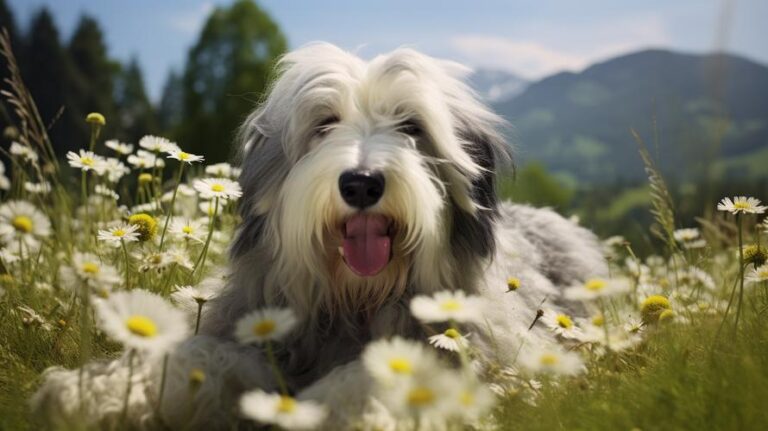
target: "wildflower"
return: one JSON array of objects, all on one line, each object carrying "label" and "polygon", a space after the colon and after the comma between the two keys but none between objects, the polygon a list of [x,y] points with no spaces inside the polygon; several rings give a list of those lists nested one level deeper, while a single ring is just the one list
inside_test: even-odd
[{"label": "wildflower", "polygon": [[743,247],[743,256],[745,265],[754,264],[752,265],[758,266],[763,265],[768,259],[768,250],[765,248],[756,244],[752,244]]},{"label": "wildflower", "polygon": [[666,309],[661,312],[658,317],[658,322],[662,323],[664,322],[668,322],[672,320],[673,320],[676,315],[673,309]]},{"label": "wildflower", "polygon": [[132,153],[134,148],[133,144],[122,143],[117,140],[108,140],[104,143],[106,147],[111,149],[117,153],[123,155],[128,155]]},{"label": "wildflower", "polygon": [[97,174],[102,175],[106,174],[106,176],[109,182],[114,183],[118,182],[123,176],[130,173],[130,169],[121,161],[115,158],[104,158],[102,161],[101,172],[97,172]]},{"label": "wildflower", "polygon": [[139,146],[149,151],[156,153],[164,152],[168,152],[179,149],[178,145],[172,142],[165,138],[149,135],[142,137],[139,141]]},{"label": "wildflower", "polygon": [[578,339],[582,337],[583,335],[582,331],[575,325],[572,318],[568,315],[563,313],[559,313],[552,310],[545,310],[541,320],[552,332],[565,338]]},{"label": "wildflower", "polygon": [[202,243],[204,242],[202,238],[207,234],[206,229],[203,222],[192,220],[183,220],[175,219],[171,224],[170,231],[171,235],[184,240],[191,240]]},{"label": "wildflower", "polygon": [[129,348],[153,354],[159,354],[167,352],[186,337],[188,332],[186,321],[182,312],[176,309],[161,297],[142,289],[138,289],[130,291],[113,293],[107,300],[99,300],[94,303],[95,309],[100,321],[101,328],[111,337]]},{"label": "wildflower", "polygon": [[663,311],[671,309],[671,303],[666,297],[659,295],[651,295],[644,300],[641,305],[641,313],[643,322],[647,324],[651,323],[655,323],[659,320],[659,316]]},{"label": "wildflower", "polygon": [[429,343],[440,349],[457,352],[467,347],[468,345],[467,337],[463,335],[457,330],[453,328],[450,328],[443,332],[443,333],[428,337]]},{"label": "wildflower", "polygon": [[762,214],[768,207],[760,205],[761,201],[753,197],[737,196],[732,201],[730,197],[723,198],[717,206],[718,211],[729,212],[733,214]]},{"label": "wildflower", "polygon": [[184,268],[191,270],[194,268],[194,265],[189,257],[186,250],[175,246],[167,249],[166,254],[171,263]]},{"label": "wildflower", "polygon": [[716,284],[713,278],[705,271],[695,266],[690,266],[687,271],[681,272],[678,276],[678,281],[682,284],[698,285],[703,287],[710,291],[715,290]]},{"label": "wildflower", "polygon": [[51,189],[51,185],[48,181],[44,181],[39,183],[25,182],[24,187],[27,192],[34,194],[46,194],[50,193]]},{"label": "wildflower", "polygon": [[98,240],[104,241],[116,247],[120,246],[126,242],[134,242],[139,240],[138,226],[135,224],[125,224],[113,227],[107,230],[98,230]]},{"label": "wildflower", "polygon": [[185,152],[177,148],[174,148],[166,151],[170,158],[176,159],[183,163],[191,164],[195,162],[200,162],[204,160],[203,156],[196,155]]},{"label": "wildflower", "polygon": [[457,406],[457,410],[463,417],[471,420],[475,420],[480,418],[489,411],[494,404],[496,400],[494,395],[488,387],[474,378],[464,377],[462,384],[456,396]]},{"label": "wildflower", "polygon": [[144,185],[152,183],[153,179],[153,178],[152,174],[146,173],[141,173],[138,177],[138,181],[140,185]]},{"label": "wildflower", "polygon": [[682,229],[678,229],[673,232],[673,236],[675,240],[682,243],[686,242],[693,241],[699,238],[700,234],[699,229],[695,228],[686,228]]},{"label": "wildflower", "polygon": [[257,390],[245,393],[240,399],[240,410],[245,417],[262,423],[276,425],[281,428],[289,430],[305,430],[317,428],[324,420],[327,415],[325,407],[313,401],[300,401],[287,395],[272,394]]},{"label": "wildflower", "polygon": [[228,163],[216,163],[205,167],[205,174],[216,177],[229,178],[233,178],[233,171],[232,166]]},{"label": "wildflower", "polygon": [[435,367],[427,373],[421,374],[388,388],[380,394],[381,400],[396,417],[403,418],[416,418],[423,423],[444,422],[455,413],[460,400],[461,394],[458,381],[453,374],[444,371],[439,367]]},{"label": "wildflower", "polygon": [[95,193],[101,196],[104,196],[112,199],[116,201],[119,199],[119,195],[113,190],[103,185],[99,184],[95,186]]},{"label": "wildflower", "polygon": [[292,330],[297,325],[297,318],[292,310],[285,308],[274,308],[268,307],[247,314],[238,320],[235,329],[235,336],[242,344],[259,343],[275,340],[279,340]]},{"label": "wildflower", "polygon": [[19,156],[26,161],[32,163],[36,163],[40,157],[38,155],[30,146],[21,144],[17,142],[12,142],[9,151],[12,155]]},{"label": "wildflower", "polygon": [[519,365],[528,371],[534,373],[548,373],[566,375],[573,375],[581,373],[585,370],[584,364],[578,354],[571,352],[567,352],[554,345],[549,346],[532,346],[522,349],[519,355],[518,360]]},{"label": "wildflower", "polygon": [[157,167],[164,167],[165,163],[163,159],[159,158],[154,154],[147,151],[139,150],[136,155],[130,155],[127,159],[128,163],[132,165],[136,168],[143,169],[149,169]]},{"label": "wildflower", "polygon": [[703,248],[707,246],[706,240],[702,239],[698,239],[698,240],[691,241],[682,243],[683,248],[688,249],[698,249]]},{"label": "wildflower", "polygon": [[128,223],[137,226],[137,231],[139,235],[139,241],[144,242],[153,239],[157,231],[157,222],[155,218],[148,214],[144,213],[140,213],[129,216]]},{"label": "wildflower", "polygon": [[63,280],[69,284],[75,289],[80,282],[94,289],[109,289],[122,281],[118,274],[116,269],[110,265],[102,263],[98,257],[90,253],[80,252],[73,253],[71,266],[63,266],[60,271]]},{"label": "wildflower", "polygon": [[513,277],[508,277],[507,282],[507,292],[512,292],[518,290],[521,284],[521,282],[519,278]]},{"label": "wildflower", "polygon": [[623,326],[625,331],[631,334],[639,334],[645,329],[645,324],[642,319],[640,319],[635,316],[630,316],[625,322]]},{"label": "wildflower", "polygon": [[597,278],[586,280],[583,284],[568,288],[564,292],[565,298],[572,300],[579,300],[584,301],[593,300],[598,298],[611,296],[623,293],[629,291],[630,285],[624,280],[609,280]]},{"label": "wildflower", "polygon": [[427,373],[437,366],[437,360],[433,352],[426,350],[423,344],[407,340],[396,336],[390,339],[383,339],[372,342],[367,345],[362,357],[363,364],[368,372],[377,382],[387,385],[391,385],[404,379],[408,379],[418,374]]},{"label": "wildflower", "polygon": [[91,112],[93,113],[89,113],[86,117],[86,122],[93,125],[104,126],[106,123],[105,117],[101,114],[96,112]]},{"label": "wildflower", "polygon": [[193,187],[199,192],[201,197],[205,199],[209,199],[218,198],[227,200],[230,199],[239,198],[242,194],[240,186],[237,182],[222,178],[205,178],[194,182]]},{"label": "wildflower", "polygon": [[21,242],[25,246],[29,248],[36,248],[38,244],[38,239],[49,236],[51,232],[51,224],[47,217],[43,214],[34,206],[30,203],[25,201],[10,201],[0,205],[0,238],[4,243],[9,244],[17,245]]},{"label": "wildflower", "polygon": [[139,267],[139,271],[146,272],[153,270],[159,273],[171,265],[175,263],[171,256],[166,252],[150,252],[141,259],[141,264]]},{"label": "wildflower", "polygon": [[752,283],[757,283],[768,282],[768,264],[763,264],[763,265],[753,269],[750,274],[746,275],[745,281]]},{"label": "wildflower", "polygon": [[84,171],[104,172],[103,163],[102,158],[90,151],[82,150],[82,149],[77,153],[71,151],[66,154],[70,166],[80,169]]},{"label": "wildflower", "polygon": [[181,308],[193,313],[197,313],[198,307],[211,300],[219,291],[219,289],[215,289],[211,283],[207,284],[201,283],[201,286],[176,286],[175,291],[171,294],[171,298],[175,304],[179,305]]},{"label": "wildflower", "polygon": [[462,291],[443,291],[435,293],[433,296],[426,296],[420,295],[413,298],[410,304],[410,308],[413,315],[423,322],[427,323],[434,322],[442,322],[451,320],[457,322],[478,322],[482,321],[482,298],[475,296],[468,296]]}]

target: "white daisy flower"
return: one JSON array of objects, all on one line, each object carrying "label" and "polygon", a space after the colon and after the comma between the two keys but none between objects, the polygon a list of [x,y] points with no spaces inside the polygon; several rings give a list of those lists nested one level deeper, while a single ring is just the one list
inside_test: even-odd
[{"label": "white daisy flower", "polygon": [[[204,217],[210,218],[214,215],[215,205],[213,201],[201,201],[198,205],[199,210],[206,216]],[[221,215],[220,211],[217,215],[217,217]]]},{"label": "white daisy flower", "polygon": [[169,351],[187,336],[188,330],[186,319],[183,313],[175,308],[161,297],[142,289],[113,293],[108,299],[94,301],[94,307],[102,328],[108,335],[128,348],[152,354],[161,354]]},{"label": "white daisy flower", "polygon": [[207,230],[205,225],[203,222],[195,220],[187,220],[175,218],[171,223],[169,231],[175,237],[181,240],[191,240],[202,243],[204,242],[203,238],[207,235]]},{"label": "white daisy flower", "polygon": [[175,263],[175,260],[166,252],[150,252],[140,258],[141,264],[139,267],[139,271],[143,272],[147,272],[151,270],[157,271],[158,273],[163,271],[171,265]]},{"label": "white daisy flower", "polygon": [[683,248],[686,249],[698,249],[706,247],[707,243],[705,239],[697,239],[699,240],[695,240],[682,243]]},{"label": "white daisy flower", "polygon": [[496,398],[493,392],[486,385],[474,378],[464,377],[462,384],[455,399],[457,403],[457,410],[462,417],[473,421],[479,419],[484,415],[487,414],[496,402]]},{"label": "white daisy flower", "polygon": [[768,263],[754,269],[745,277],[745,281],[752,283],[759,283],[768,282]]},{"label": "white daisy flower", "polygon": [[176,159],[183,163],[191,164],[196,162],[200,162],[204,160],[203,156],[196,155],[189,153],[183,151],[178,148],[173,148],[173,149],[166,151],[169,158]]},{"label": "white daisy flower", "polygon": [[737,196],[732,199],[728,197],[723,198],[717,206],[718,211],[729,212],[733,214],[737,214],[741,213],[746,214],[763,214],[768,207],[760,205],[761,201],[753,197]]},{"label": "white daisy flower", "polygon": [[44,181],[39,183],[27,182],[24,183],[24,187],[26,191],[32,194],[42,194],[44,195],[50,193],[52,189],[50,182]]},{"label": "white daisy flower", "polygon": [[109,182],[114,183],[118,182],[122,177],[130,173],[130,169],[121,161],[115,158],[110,158],[103,159],[101,176],[105,174]]},{"label": "white daisy flower", "polygon": [[613,296],[619,294],[627,292],[631,289],[627,280],[621,279],[612,279],[592,278],[579,285],[568,288],[564,290],[564,297],[570,300],[588,301],[603,297]]},{"label": "white daisy flower", "polygon": [[565,338],[574,339],[581,339],[584,335],[580,328],[576,326],[571,316],[564,313],[557,312],[552,310],[545,310],[541,320],[552,332]]},{"label": "white daisy flower", "polygon": [[150,213],[159,211],[160,207],[156,201],[150,202],[133,206],[129,209],[131,214],[146,213]]},{"label": "white daisy flower", "polygon": [[475,296],[467,295],[462,291],[440,291],[431,296],[418,295],[411,300],[410,307],[412,314],[424,323],[451,321],[460,322],[482,322],[483,318],[482,311],[482,298]]},{"label": "white daisy flower", "polygon": [[20,259],[18,255],[12,251],[6,248],[0,248],[0,262],[6,265],[14,264],[16,262]]},{"label": "white daisy flower", "polygon": [[115,247],[120,247],[122,243],[135,242],[139,240],[138,226],[131,224],[123,224],[110,228],[107,230],[98,230],[97,240],[104,241]]},{"label": "white daisy flower", "polygon": [[366,346],[362,358],[364,366],[370,375],[381,384],[391,385],[404,379],[409,379],[416,375],[428,372],[438,366],[437,359],[433,352],[426,349],[423,344],[401,338],[396,336],[390,339],[381,339],[370,343]]},{"label": "white daisy flower", "polygon": [[585,371],[585,367],[579,355],[573,352],[568,352],[555,345],[547,346],[529,346],[522,349],[518,357],[518,364],[526,370],[532,373],[549,373],[563,375],[575,375]]},{"label": "white daisy flower", "polygon": [[450,417],[455,415],[461,396],[460,384],[454,373],[445,371],[440,367],[434,367],[427,373],[414,376],[382,391],[379,397],[393,415],[404,420],[408,418],[417,419],[423,424],[430,424],[426,429],[443,429]]},{"label": "white daisy flower", "polygon": [[233,178],[233,174],[232,166],[228,163],[218,163],[206,166],[205,170],[205,174],[215,177],[229,178]]},{"label": "white daisy flower", "polygon": [[219,198],[225,200],[238,198],[243,195],[240,186],[237,182],[223,178],[204,178],[206,179],[197,180],[193,183],[193,187],[199,192],[201,197],[207,199]]},{"label": "white daisy flower", "polygon": [[159,158],[154,154],[147,151],[139,150],[136,155],[130,155],[127,159],[128,163],[139,169],[150,169],[156,167],[164,167],[165,163],[163,159]]},{"label": "white daisy flower", "polygon": [[9,152],[13,155],[19,156],[28,162],[35,163],[38,161],[39,157],[37,153],[30,147],[26,145],[21,144],[17,142],[12,142],[10,147]]},{"label": "white daisy flower", "polygon": [[51,232],[51,225],[49,219],[33,205],[26,201],[8,201],[0,206],[0,238],[4,243],[16,245],[21,241],[26,247],[36,248],[38,244],[38,239],[49,236]]},{"label": "white daisy flower", "polygon": [[11,186],[11,183],[9,179],[5,174],[6,170],[5,165],[0,160],[0,190],[9,190]]},{"label": "white daisy flower", "polygon": [[685,228],[681,229],[678,229],[673,232],[674,239],[681,243],[693,241],[699,239],[700,235],[699,229],[695,228]]},{"label": "white daisy flower", "polygon": [[463,335],[457,330],[453,328],[450,328],[440,334],[434,335],[428,338],[429,343],[438,348],[450,351],[457,352],[467,348],[468,344],[467,336]]},{"label": "white daisy flower", "polygon": [[246,417],[264,424],[271,424],[287,430],[306,430],[315,429],[325,420],[327,413],[325,407],[313,401],[300,401],[287,395],[272,394],[257,390],[253,390],[242,395],[239,402],[241,413]]},{"label": "white daisy flower", "polygon": [[122,280],[116,269],[112,266],[101,262],[99,258],[91,253],[75,252],[72,257],[72,266],[62,266],[61,271],[62,279],[69,283],[72,288],[77,288],[77,282],[84,283],[93,288],[110,288],[115,285],[119,284]]},{"label": "white daisy flower", "polygon": [[69,165],[80,170],[85,171],[104,172],[103,160],[101,157],[90,151],[80,149],[78,154],[72,151],[68,152],[66,156],[68,160]]},{"label": "white daisy flower", "polygon": [[287,308],[279,308],[267,307],[247,314],[238,320],[235,327],[235,336],[239,342],[244,344],[257,343],[262,343],[267,341],[278,340],[294,329],[298,321],[293,311]]},{"label": "white daisy flower", "polygon": [[147,150],[155,153],[168,152],[179,149],[178,145],[172,142],[165,138],[151,135],[146,135],[139,140],[139,146]]},{"label": "white daisy flower", "polygon": [[117,153],[121,155],[128,155],[132,153],[134,148],[133,144],[122,143],[117,140],[108,140],[104,143],[106,147],[111,149]]},{"label": "white daisy flower", "polygon": [[113,200],[117,201],[119,199],[119,195],[113,190],[112,189],[101,184],[97,184],[94,189],[96,194],[110,198]]},{"label": "white daisy flower", "polygon": [[172,263],[178,266],[191,270],[194,268],[194,265],[185,249],[174,246],[166,250],[167,255]]},{"label": "white daisy flower", "polygon": [[219,293],[219,289],[215,289],[213,284],[202,283],[198,286],[176,286],[175,290],[171,295],[172,301],[181,308],[192,313],[197,313],[199,306],[211,300]]}]

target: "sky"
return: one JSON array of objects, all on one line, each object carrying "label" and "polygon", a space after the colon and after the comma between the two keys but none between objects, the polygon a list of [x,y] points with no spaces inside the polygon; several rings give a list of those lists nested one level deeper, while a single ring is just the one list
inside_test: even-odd
[{"label": "sky", "polygon": [[[368,58],[401,46],[409,46],[435,56],[455,60],[474,68],[484,68],[510,71],[532,81],[563,70],[578,71],[593,63],[630,51],[652,47],[699,53],[725,49],[768,65],[768,25],[768,1],[764,0],[506,0],[365,0],[264,0],[258,2],[280,26],[293,48],[318,40],[328,41]],[[112,57],[124,61],[136,56],[143,70],[151,98],[157,101],[168,73],[173,69],[182,71],[188,50],[195,42],[208,14],[216,7],[228,4],[231,0],[9,0],[20,28],[25,29],[32,15],[44,5],[51,10],[63,37],[71,36],[81,14],[87,13],[100,21]]]}]

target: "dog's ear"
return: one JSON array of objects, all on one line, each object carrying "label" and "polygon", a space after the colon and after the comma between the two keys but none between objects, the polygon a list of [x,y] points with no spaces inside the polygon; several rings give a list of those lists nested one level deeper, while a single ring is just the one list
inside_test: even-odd
[{"label": "dog's ear", "polygon": [[457,134],[464,145],[464,149],[476,165],[480,168],[480,172],[472,177],[469,192],[476,210],[472,213],[458,205],[453,205],[453,229],[451,243],[455,255],[460,258],[466,258],[468,254],[484,257],[492,255],[495,250],[494,222],[499,214],[499,203],[496,191],[496,170],[512,161],[510,151],[503,137],[497,130],[495,124],[482,121],[475,123],[466,115],[458,114],[456,118],[458,122]]}]

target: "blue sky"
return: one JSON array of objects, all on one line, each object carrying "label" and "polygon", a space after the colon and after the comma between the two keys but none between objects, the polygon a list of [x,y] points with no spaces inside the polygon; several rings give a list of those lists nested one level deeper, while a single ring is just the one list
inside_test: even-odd
[{"label": "blue sky", "polygon": [[[564,69],[579,70],[592,63],[628,51],[650,47],[663,47],[692,52],[705,52],[724,45],[728,50],[768,64],[768,27],[764,24],[768,14],[768,0],[719,1],[715,0],[602,0],[490,0],[486,1],[430,0],[323,0],[266,0],[259,2],[281,26],[293,48],[315,40],[329,41],[368,57],[406,44],[433,55],[456,60],[471,66],[507,70],[530,79],[536,79]],[[9,0],[20,27],[25,28],[31,16],[44,4],[51,10],[64,37],[70,36],[81,13],[88,13],[98,19],[104,29],[111,56],[123,60],[136,56],[143,68],[151,96],[156,100],[170,68],[182,69],[188,48],[194,43],[208,13],[218,5],[228,4],[228,0]]]}]

